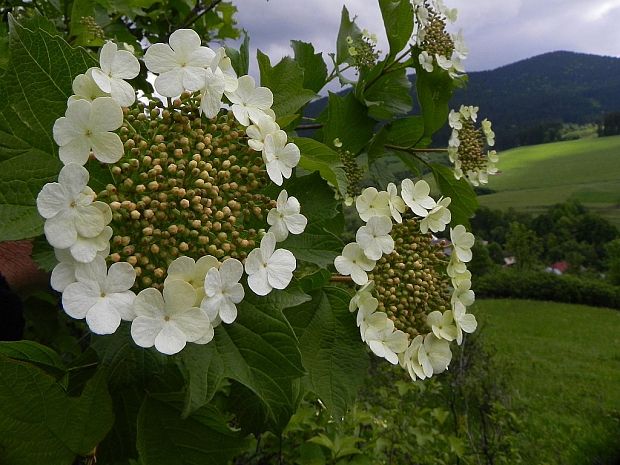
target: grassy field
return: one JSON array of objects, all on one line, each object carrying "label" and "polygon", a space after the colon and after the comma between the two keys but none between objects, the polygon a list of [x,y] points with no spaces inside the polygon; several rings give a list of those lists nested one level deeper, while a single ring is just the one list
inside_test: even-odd
[{"label": "grassy field", "polygon": [[620,227],[620,136],[600,138],[592,138],[517,148],[501,153],[498,166],[502,173],[497,176],[490,177],[488,187],[497,192],[479,197],[481,205],[502,210],[511,207],[535,213],[539,212],[550,205],[572,199],[578,200],[594,211],[602,215]]},{"label": "grassy field", "polygon": [[616,463],[602,457],[600,451],[614,449],[620,457],[620,311],[567,304],[505,299],[478,301],[472,311],[480,322],[482,340],[496,350],[495,357],[504,363],[512,379],[514,407],[523,423],[520,448],[526,455],[525,463],[533,465],[588,465],[592,464],[611,465]]}]

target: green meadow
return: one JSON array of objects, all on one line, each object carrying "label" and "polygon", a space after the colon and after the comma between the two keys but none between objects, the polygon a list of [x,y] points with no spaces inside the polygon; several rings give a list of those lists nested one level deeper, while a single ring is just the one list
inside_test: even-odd
[{"label": "green meadow", "polygon": [[534,301],[502,299],[478,301],[472,310],[480,324],[479,330],[484,344],[494,352],[494,356],[506,369],[511,381],[513,407],[521,422],[518,447],[524,454],[525,463],[533,465],[583,465],[616,463],[620,449],[620,311],[577,305]]},{"label": "green meadow", "polygon": [[510,207],[536,214],[551,205],[569,200],[578,200],[593,211],[602,215],[620,227],[620,136],[600,138],[592,138],[516,148],[500,153],[500,160],[498,166],[501,172],[496,176],[490,177],[488,186],[494,193],[479,197],[480,204],[491,208],[506,209]]}]

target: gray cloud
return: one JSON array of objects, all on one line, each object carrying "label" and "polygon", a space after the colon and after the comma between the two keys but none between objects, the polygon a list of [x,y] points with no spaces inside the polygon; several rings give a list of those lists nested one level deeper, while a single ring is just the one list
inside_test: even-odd
[{"label": "gray cloud", "polygon": [[[468,70],[490,69],[548,51],[565,50],[616,56],[620,55],[620,0],[446,0],[447,5],[459,8],[459,20],[456,27],[462,28],[471,53],[466,65]],[[380,50],[388,50],[379,10],[376,0],[352,0],[346,1],[322,0],[239,0],[235,3],[239,7],[238,24],[247,30],[250,35],[254,57],[256,48],[268,53],[273,62],[291,52],[288,41],[294,39],[312,42],[318,51],[330,52],[334,50],[342,6],[346,4],[351,13],[358,16],[357,22],[360,27],[378,33]]]}]

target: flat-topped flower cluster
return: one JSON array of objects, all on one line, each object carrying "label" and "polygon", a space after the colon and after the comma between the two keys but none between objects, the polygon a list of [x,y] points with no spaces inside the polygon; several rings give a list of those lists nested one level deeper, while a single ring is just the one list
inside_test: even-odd
[{"label": "flat-topped flower cluster", "polygon": [[[148,70],[156,75],[153,88],[162,96],[175,99],[168,107],[151,99],[147,107],[136,99],[136,93],[129,81],[140,73],[140,63],[133,54],[108,41],[100,51],[100,64],[75,78],[66,113],[54,123],[53,133],[63,165],[57,181],[45,185],[37,197],[37,208],[45,221],[44,230],[47,240],[54,248],[58,262],[51,276],[52,287],[62,293],[63,308],[71,317],[84,320],[95,334],[114,334],[122,320],[131,321],[131,335],[138,346],[155,348],[164,354],[176,354],[189,342],[205,344],[213,339],[215,325],[235,322],[238,304],[244,299],[246,276],[249,289],[261,296],[290,285],[297,261],[291,252],[276,246],[290,234],[302,234],[307,223],[298,200],[282,190],[275,201],[256,192],[270,180],[280,186],[300,160],[300,152],[274,120],[272,91],[257,85],[251,76],[237,77],[223,48],[215,51],[202,45],[197,32],[183,28],[172,33],[168,44],[152,44],[142,58]],[[98,196],[88,185],[91,176],[85,166],[89,160],[109,165],[113,181]],[[251,220],[263,224],[260,228],[246,224]],[[229,110],[229,115],[220,116],[222,108]]]},{"label": "flat-topped flower cluster", "polygon": [[445,231],[451,221],[450,198],[433,199],[430,195],[430,187],[424,179],[417,182],[406,179],[401,182],[400,196],[397,186],[390,183],[386,191],[379,191],[372,187],[366,188],[356,200],[356,210],[365,224],[358,229],[355,242],[346,245],[333,264],[342,275],[350,275],[353,281],[361,287],[351,301],[349,310],[356,311],[361,338],[376,355],[405,368],[413,379],[423,379],[446,370],[451,359],[450,342],[455,340],[461,345],[464,332],[471,333],[476,329],[476,318],[465,311],[474,301],[474,293],[471,289],[471,275],[466,265],[472,258],[471,248],[475,237],[460,224],[450,229],[450,246],[432,235]]}]

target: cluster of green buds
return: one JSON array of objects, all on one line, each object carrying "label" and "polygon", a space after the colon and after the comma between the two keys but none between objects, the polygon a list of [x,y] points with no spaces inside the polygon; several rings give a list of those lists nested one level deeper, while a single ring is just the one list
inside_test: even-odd
[{"label": "cluster of green buds", "polygon": [[488,175],[496,174],[498,170],[494,164],[499,160],[495,150],[489,150],[495,143],[495,135],[491,127],[491,122],[486,119],[481,122],[480,127],[476,127],[478,107],[468,106],[461,106],[459,111],[451,110],[449,117],[449,124],[452,129],[452,134],[449,141],[448,152],[451,161],[454,165],[455,178],[459,179],[465,177],[474,185],[484,184],[488,183]]},{"label": "cluster of green buds", "polygon": [[344,168],[345,174],[347,178],[347,197],[345,200],[349,206],[353,203],[353,199],[361,193],[360,183],[361,183],[364,173],[362,168],[357,161],[355,155],[348,150],[344,149],[341,141],[337,138],[332,142],[340,157],[340,160]]},{"label": "cluster of green buds", "polygon": [[90,34],[96,39],[100,39],[101,40],[105,39],[105,33],[103,29],[96,21],[94,17],[90,16],[82,16],[79,21],[80,24],[85,27]]},{"label": "cluster of green buds", "polygon": [[219,259],[232,258],[244,260],[257,243],[258,233],[256,227],[265,225],[268,211],[275,206],[275,202],[259,192],[268,181],[262,156],[247,146],[245,131],[230,111],[208,121],[201,117],[196,97],[186,92],[168,109],[158,100],[146,106],[140,103],[134,108],[125,110],[125,121],[119,131],[125,150],[123,157],[110,168],[115,181],[98,194],[98,199],[109,204],[113,213],[111,225],[114,231],[109,258],[111,262],[126,261],[133,266],[138,277],[136,288],[154,287],[162,289],[168,264],[181,255],[197,259],[205,255],[212,255]]},{"label": "cluster of green buds", "polygon": [[370,68],[376,64],[380,53],[376,50],[377,38],[374,33],[369,33],[365,28],[361,35],[355,38],[348,36],[346,39],[348,46],[348,51],[353,61],[355,67],[359,70]]}]

